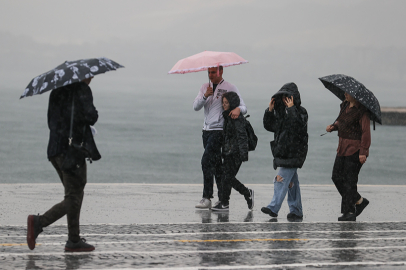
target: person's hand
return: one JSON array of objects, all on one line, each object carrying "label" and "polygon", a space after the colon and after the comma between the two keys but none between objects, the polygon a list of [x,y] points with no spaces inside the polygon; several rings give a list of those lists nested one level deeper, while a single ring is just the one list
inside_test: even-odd
[{"label": "person's hand", "polygon": [[329,125],[326,127],[326,131],[328,132],[332,132],[334,130],[334,126],[333,125]]},{"label": "person's hand", "polygon": [[365,163],[367,159],[366,155],[359,155],[359,159],[361,164],[364,164]]},{"label": "person's hand", "polygon": [[211,87],[207,87],[206,93],[204,94],[205,98],[209,97],[209,96],[213,95],[213,88]]},{"label": "person's hand", "polygon": [[275,104],[275,100],[276,99],[272,98],[269,104],[269,112],[271,112],[274,108]]},{"label": "person's hand", "polygon": [[239,117],[240,113],[240,108],[238,107],[236,108],[229,113],[229,117],[230,115],[232,119],[237,119]]},{"label": "person's hand", "polygon": [[288,107],[290,108],[291,107],[294,105],[293,96],[289,97],[291,98],[287,97],[284,97],[283,100],[284,104]]}]

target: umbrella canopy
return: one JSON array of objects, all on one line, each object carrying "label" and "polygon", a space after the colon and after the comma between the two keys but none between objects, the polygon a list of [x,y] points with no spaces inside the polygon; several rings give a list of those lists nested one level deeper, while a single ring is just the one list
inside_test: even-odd
[{"label": "umbrella canopy", "polygon": [[29,83],[20,99],[24,97],[40,94],[64,86],[92,77],[98,74],[100,74],[123,67],[123,66],[107,58],[101,57],[103,58],[95,58],[72,61],[66,61],[62,64],[51,70],[36,77]]},{"label": "umbrella canopy", "polygon": [[232,52],[223,52],[205,51],[180,60],[173,67],[167,74],[182,74],[186,73],[197,72],[207,70],[212,67],[216,67],[221,66],[225,67],[247,63],[249,62],[238,55]]},{"label": "umbrella canopy", "polygon": [[341,74],[335,74],[319,78],[325,87],[338,97],[342,102],[345,98],[344,93],[348,93],[364,106],[371,112],[371,120],[375,121],[382,124],[381,119],[381,113],[380,106],[379,102],[372,92],[366,88],[363,84],[359,82],[355,79],[349,76]]}]

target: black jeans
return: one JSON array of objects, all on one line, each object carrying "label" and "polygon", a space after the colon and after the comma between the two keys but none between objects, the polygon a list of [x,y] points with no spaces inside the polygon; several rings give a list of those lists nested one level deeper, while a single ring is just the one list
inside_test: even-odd
[{"label": "black jeans", "polygon": [[67,215],[68,231],[68,238],[73,242],[78,242],[80,239],[79,219],[84,193],[84,188],[87,182],[87,172],[86,163],[80,168],[73,171],[62,171],[61,166],[64,159],[64,155],[60,155],[49,159],[56,170],[64,187],[64,200],[61,202],[55,205],[40,217],[40,222],[43,227],[48,226],[61,218],[65,215]]},{"label": "black jeans", "polygon": [[203,131],[202,137],[203,141],[203,146],[205,150],[202,157],[201,162],[204,182],[203,195],[202,197],[209,199],[213,198],[213,191],[214,177],[215,177],[218,190],[218,195],[220,198],[220,191],[222,170],[221,149],[223,138],[223,130],[216,130],[214,131]]},{"label": "black jeans", "polygon": [[359,151],[354,154],[350,156],[336,156],[332,174],[332,179],[338,191],[342,197],[341,209],[341,213],[346,213],[350,212],[355,213],[355,203],[362,197],[357,191],[358,175],[362,166],[359,160]]},{"label": "black jeans", "polygon": [[220,201],[225,205],[229,205],[230,196],[232,188],[233,188],[237,191],[242,195],[246,197],[250,195],[249,190],[240,181],[236,179],[235,175],[236,176],[242,163],[241,159],[240,159],[239,155],[229,155],[225,156],[224,155],[223,172],[222,182],[221,189],[221,194]]}]

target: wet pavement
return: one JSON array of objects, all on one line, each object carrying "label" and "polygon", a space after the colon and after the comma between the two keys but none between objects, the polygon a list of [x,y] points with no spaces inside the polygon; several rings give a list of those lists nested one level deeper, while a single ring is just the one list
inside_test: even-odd
[{"label": "wet pavement", "polygon": [[89,243],[95,245],[96,250],[88,253],[64,253],[63,247],[67,239],[67,231],[64,219],[45,229],[37,240],[37,248],[31,252],[26,245],[26,215],[44,211],[62,198],[60,185],[1,185],[0,228],[0,269],[232,269],[406,269],[406,218],[403,196],[406,186],[360,186],[360,191],[372,202],[356,222],[336,222],[339,206],[339,198],[333,186],[302,186],[304,214],[303,221],[290,222],[285,218],[288,211],[286,201],[276,219],[261,213],[260,208],[268,203],[272,194],[272,185],[251,185],[256,192],[255,211],[248,211],[243,197],[236,193],[232,194],[229,213],[220,213],[204,210],[195,210],[193,206],[197,203],[200,185],[109,185],[89,184],[87,188],[82,213],[81,234]]}]

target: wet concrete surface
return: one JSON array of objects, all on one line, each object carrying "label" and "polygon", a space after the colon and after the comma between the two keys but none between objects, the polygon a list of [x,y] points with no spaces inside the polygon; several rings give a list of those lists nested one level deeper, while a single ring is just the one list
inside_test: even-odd
[{"label": "wet concrete surface", "polygon": [[89,243],[95,245],[96,250],[89,253],[64,253],[63,248],[67,238],[66,219],[61,220],[45,229],[37,240],[38,246],[31,252],[26,245],[26,218],[28,214],[42,213],[62,199],[63,191],[60,185],[47,184],[41,185],[0,185],[0,269],[186,269],[406,269],[406,212],[403,198],[406,186],[359,186],[360,193],[370,200],[370,204],[355,222],[338,222],[340,198],[333,186],[302,186],[304,217],[303,222],[289,222],[286,218],[288,208],[285,201],[278,218],[272,218],[262,213],[259,208],[268,204],[273,193],[273,185],[250,185],[255,191],[255,211],[249,211],[243,197],[233,191],[231,198],[229,213],[220,213],[204,210],[195,210],[194,205],[200,200],[201,185],[88,184],[81,216],[81,234]]}]

